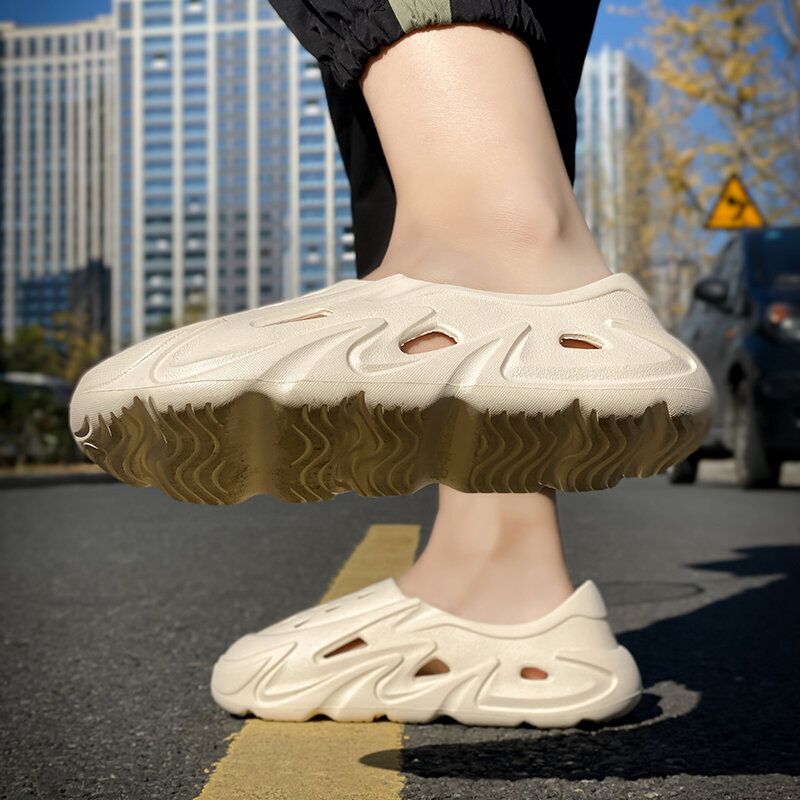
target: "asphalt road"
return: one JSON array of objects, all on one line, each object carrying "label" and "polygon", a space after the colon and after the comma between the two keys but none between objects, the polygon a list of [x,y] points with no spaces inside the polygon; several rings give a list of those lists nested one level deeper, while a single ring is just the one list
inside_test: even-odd
[{"label": "asphalt road", "polygon": [[[216,708],[207,693],[210,664],[233,639],[314,603],[372,523],[420,523],[426,539],[435,509],[433,486],[409,497],[374,500],[345,495],[321,504],[291,505],[263,497],[226,509],[179,504],[156,492],[112,484],[79,482],[0,490],[0,798],[195,798],[241,722]],[[611,725],[560,731],[468,727],[449,722],[406,726],[402,760],[407,800],[429,798],[718,798],[786,800],[800,797],[800,751],[797,734],[800,690],[800,489],[741,492],[712,470],[712,479],[691,487],[671,487],[663,478],[628,480],[614,490],[561,497],[568,560],[576,583],[590,576],[602,587],[622,642],[637,656],[647,689],[644,700],[632,715]],[[392,753],[375,752],[365,759],[376,767],[390,762]]]}]

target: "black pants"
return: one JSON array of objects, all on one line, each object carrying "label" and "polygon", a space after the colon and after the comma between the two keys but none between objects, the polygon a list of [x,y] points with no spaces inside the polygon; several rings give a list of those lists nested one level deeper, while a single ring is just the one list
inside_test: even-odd
[{"label": "black pants", "polygon": [[575,97],[600,0],[403,0],[269,0],[301,45],[319,61],[330,113],[351,188],[353,225],[357,275],[362,278],[381,263],[387,248],[395,215],[395,192],[382,147],[357,79],[370,58],[411,30],[435,24],[482,22],[511,31],[531,48],[570,180],[574,181],[576,129]]}]

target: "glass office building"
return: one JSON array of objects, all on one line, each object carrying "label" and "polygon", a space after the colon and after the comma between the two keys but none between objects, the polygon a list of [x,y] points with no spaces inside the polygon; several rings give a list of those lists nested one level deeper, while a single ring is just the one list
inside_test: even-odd
[{"label": "glass office building", "polygon": [[1,315],[4,338],[10,339],[20,325],[51,325],[54,313],[78,309],[74,292],[96,281],[101,294],[108,292],[104,266],[113,262],[117,217],[113,171],[109,169],[115,145],[114,116],[115,75],[113,21],[109,16],[78,24],[18,28],[10,23],[0,23],[0,271]]},{"label": "glass office building", "polygon": [[114,292],[117,347],[155,332],[206,317],[229,313],[312,291],[353,273],[349,188],[328,116],[322,83],[314,59],[303,50],[264,0],[116,0],[114,11],[117,32],[120,154],[119,193],[120,222],[118,291]]},{"label": "glass office building", "polygon": [[575,191],[579,204],[609,266],[614,271],[631,271],[636,231],[644,206],[633,195],[640,190],[626,158],[627,143],[639,124],[639,113],[647,98],[647,78],[622,52],[605,47],[586,58],[576,101],[577,121],[576,170]]},{"label": "glass office building", "polygon": [[40,323],[70,300],[61,273],[99,260],[111,267],[110,315],[113,350],[174,326],[295,296],[354,275],[349,187],[327,111],[324,90],[316,63],[300,46],[265,0],[115,0],[112,15],[89,22],[52,27],[20,27],[0,22],[4,168],[2,202],[3,327],[8,339],[22,321]]}]

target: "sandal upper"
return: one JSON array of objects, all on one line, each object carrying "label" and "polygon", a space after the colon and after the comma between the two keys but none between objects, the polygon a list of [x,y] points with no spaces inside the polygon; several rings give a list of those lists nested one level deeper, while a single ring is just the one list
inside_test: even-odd
[{"label": "sandal upper", "polygon": [[[418,280],[400,274],[374,281],[349,279],[294,299],[191,325],[148,339],[102,362],[82,377],[73,399],[73,428],[135,395],[146,391],[158,411],[201,392],[205,402],[223,403],[246,390],[263,391],[289,404],[333,404],[361,390],[369,403],[423,408],[440,397],[456,396],[490,410],[555,412],[576,399],[599,413],[640,413],[655,402],[666,401],[672,413],[694,413],[710,405],[714,397],[710,380],[694,354],[661,326],[638,282],[621,273],[570,291],[546,295],[497,293]],[[456,344],[423,353],[409,354],[400,349],[403,343],[431,331],[446,333]],[[564,338],[580,338],[591,345],[586,350],[563,347]]]},{"label": "sandal upper", "polygon": [[[491,624],[465,619],[436,608],[421,599],[405,596],[391,577],[345,596],[299,612],[237,641],[215,664],[211,688],[218,698],[235,697],[239,703],[279,709],[312,704],[317,708],[341,700],[354,705],[360,693],[373,704],[438,703],[470,684],[471,704],[477,708],[525,706],[535,700],[541,707],[561,707],[566,697],[600,695],[614,689],[614,676],[595,665],[615,655],[619,648],[608,622],[603,598],[592,581],[585,582],[561,606],[538,620],[517,624]],[[446,672],[419,675],[419,669],[435,658],[446,667]],[[541,681],[522,678],[524,667],[534,667],[545,675]],[[353,642],[359,645],[348,650],[342,647]]]}]

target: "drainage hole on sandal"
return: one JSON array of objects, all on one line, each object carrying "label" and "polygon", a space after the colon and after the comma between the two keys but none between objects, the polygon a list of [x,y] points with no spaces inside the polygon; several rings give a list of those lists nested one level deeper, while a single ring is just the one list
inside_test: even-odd
[{"label": "drainage hole on sandal", "polygon": [[415,674],[415,677],[438,674],[447,673],[450,671],[448,665],[440,659],[436,658],[427,662],[419,668]]},{"label": "drainage hole on sandal", "polygon": [[367,644],[362,638],[359,637],[346,643],[323,656],[327,658],[347,652],[351,650],[363,647]]},{"label": "drainage hole on sandal", "polygon": [[404,352],[408,354],[427,352],[458,344],[452,336],[441,331],[432,331],[427,333],[417,336],[400,344],[400,349]]},{"label": "drainage hole on sandal", "polygon": [[602,349],[602,345],[599,341],[580,335],[563,335],[559,337],[559,342],[562,347],[570,349]]},{"label": "drainage hole on sandal", "polygon": [[543,680],[548,678],[549,676],[547,672],[537,667],[522,667],[520,674],[522,678],[530,680]]}]

